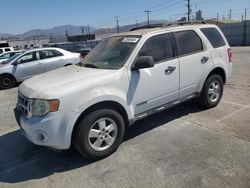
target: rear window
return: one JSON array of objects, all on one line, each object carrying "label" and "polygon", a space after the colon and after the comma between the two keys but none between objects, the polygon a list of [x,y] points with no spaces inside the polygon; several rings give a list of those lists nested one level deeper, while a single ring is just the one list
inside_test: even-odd
[{"label": "rear window", "polygon": [[223,38],[219,32],[216,28],[202,28],[201,30],[203,33],[207,38],[210,42],[213,47],[216,48],[223,46],[225,46],[225,42]]},{"label": "rear window", "polygon": [[202,51],[203,51],[203,46],[202,42],[200,38],[195,32],[191,30],[186,30],[188,31],[184,31],[176,32],[175,34],[179,47],[180,55],[190,54],[192,53],[196,53]]}]

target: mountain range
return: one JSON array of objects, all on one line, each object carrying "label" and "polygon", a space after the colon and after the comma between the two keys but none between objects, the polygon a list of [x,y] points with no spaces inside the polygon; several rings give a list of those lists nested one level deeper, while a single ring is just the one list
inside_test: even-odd
[{"label": "mountain range", "polygon": [[[78,35],[82,34],[81,26],[67,25],[60,25],[62,26],[58,26],[48,29],[33,29],[23,33],[15,35],[11,34],[4,33],[0,33],[0,37],[3,39],[10,38],[21,38],[40,37],[50,37],[52,36],[56,38],[65,36],[67,30],[68,35]],[[115,33],[116,32],[116,28],[99,28],[89,27],[90,32],[99,35],[111,33]],[[131,25],[120,26],[119,28],[121,32],[125,31],[129,31],[131,29],[135,27],[135,24],[129,24]],[[166,20],[151,20],[151,24],[167,23],[166,22]],[[138,27],[148,24],[146,22],[142,22],[137,24]],[[83,27],[85,34],[87,30],[87,26],[83,26]]]}]

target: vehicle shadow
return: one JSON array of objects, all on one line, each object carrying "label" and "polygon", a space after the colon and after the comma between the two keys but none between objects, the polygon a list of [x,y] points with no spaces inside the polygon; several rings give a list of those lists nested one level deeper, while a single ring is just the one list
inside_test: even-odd
[{"label": "vehicle shadow", "polygon": [[[0,183],[17,183],[35,179],[39,179],[50,176],[55,173],[59,173],[68,171],[86,166],[95,162],[84,159],[77,151],[72,149],[65,151],[58,152],[50,150],[44,147],[37,146],[31,143],[22,135],[20,130],[18,130],[13,132],[0,136]],[[154,115],[150,117],[140,121],[136,123],[132,126],[127,129],[123,145],[129,140],[135,137],[145,133],[151,130],[174,120],[190,113],[198,112],[204,110],[191,101],[178,106],[171,109]]]}]

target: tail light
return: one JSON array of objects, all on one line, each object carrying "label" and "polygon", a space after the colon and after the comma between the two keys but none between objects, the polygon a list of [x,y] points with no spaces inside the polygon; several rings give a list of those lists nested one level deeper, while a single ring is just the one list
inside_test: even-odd
[{"label": "tail light", "polygon": [[232,63],[232,55],[233,57],[232,53],[232,49],[230,47],[228,50],[228,55],[229,63]]}]

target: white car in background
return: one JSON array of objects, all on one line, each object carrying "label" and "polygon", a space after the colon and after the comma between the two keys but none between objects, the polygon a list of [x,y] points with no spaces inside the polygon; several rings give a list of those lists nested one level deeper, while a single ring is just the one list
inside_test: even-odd
[{"label": "white car in background", "polygon": [[5,52],[14,51],[14,48],[12,47],[4,47],[0,48],[0,54],[4,53]]},{"label": "white car in background", "polygon": [[41,48],[39,49],[35,49],[29,50],[19,55],[16,55],[0,64],[0,89],[6,89],[14,87],[16,83],[21,82],[36,75],[44,73],[51,70],[58,69],[58,68],[79,63],[80,61],[80,53],[72,53],[62,49],[56,48]]},{"label": "white car in background", "polygon": [[8,52],[7,52],[0,54],[0,64],[5,61],[9,59],[15,55],[18,54],[20,54],[25,51],[10,51]]}]

